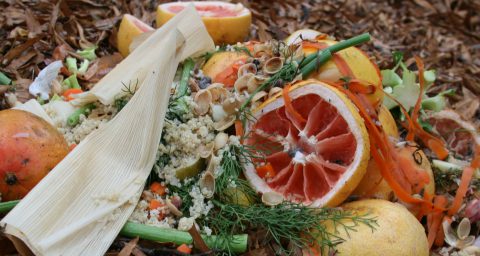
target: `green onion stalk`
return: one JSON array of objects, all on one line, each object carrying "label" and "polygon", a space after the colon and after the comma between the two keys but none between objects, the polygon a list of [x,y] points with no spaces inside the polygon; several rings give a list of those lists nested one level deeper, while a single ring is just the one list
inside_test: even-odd
[{"label": "green onion stalk", "polygon": [[90,103],[76,110],[67,118],[67,124],[70,126],[74,126],[79,123],[81,114],[82,115],[85,115],[95,108],[95,105],[92,103]]},{"label": "green onion stalk", "polygon": [[0,85],[10,85],[12,81],[9,77],[7,77],[4,73],[0,72]]},{"label": "green onion stalk", "polygon": [[[164,243],[173,243],[178,245],[185,244],[193,244],[193,238],[188,232],[176,230],[177,229],[163,228],[155,227],[127,221],[121,230],[120,235],[128,237],[138,237],[142,239]],[[212,248],[216,245],[222,245],[225,247],[217,249],[225,249],[229,248],[233,253],[244,253],[247,249],[248,234],[233,235],[233,239],[226,241],[227,243],[218,240],[224,239],[216,236],[210,236],[202,235],[202,237],[208,246]],[[0,214],[6,213],[15,207],[21,200],[14,200],[16,201],[0,202]]]},{"label": "green onion stalk", "polygon": [[256,93],[264,90],[268,87],[274,85],[277,81],[281,81],[283,83],[292,81],[298,76],[298,72],[304,77],[306,77],[330,60],[333,54],[337,52],[369,41],[370,37],[370,33],[365,33],[337,43],[315,53],[308,55],[300,62],[293,61],[283,66],[282,69],[271,77],[264,83],[258,87],[242,105],[240,109],[240,112],[244,110],[252,100]]}]

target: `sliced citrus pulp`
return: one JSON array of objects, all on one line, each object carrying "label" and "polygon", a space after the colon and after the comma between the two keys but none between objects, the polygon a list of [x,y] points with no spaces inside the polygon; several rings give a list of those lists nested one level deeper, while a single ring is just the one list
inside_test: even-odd
[{"label": "sliced citrus pulp", "polygon": [[[260,153],[265,155],[265,163],[254,162],[245,166],[245,175],[255,189],[260,193],[275,192],[282,194],[286,200],[302,203],[313,207],[330,206],[336,206],[346,199],[362,178],[365,173],[369,157],[369,140],[364,123],[353,104],[341,93],[336,89],[319,81],[309,80],[293,85],[290,89],[287,97],[280,95],[273,97],[252,112],[256,120],[248,123],[246,127],[247,138],[244,143],[253,147]],[[271,168],[264,168],[270,164]],[[269,169],[265,173],[262,169]],[[291,100],[285,104],[285,100]]]},{"label": "sliced citrus pulp", "polygon": [[154,29],[152,27],[133,16],[128,14],[125,14],[122,19],[117,36],[117,47],[119,51],[124,57],[128,55],[130,51],[129,47],[135,37],[145,32],[153,31]]},{"label": "sliced citrus pulp", "polygon": [[240,4],[235,4],[216,1],[195,1],[191,2],[172,2],[159,5],[157,12],[157,26],[160,26],[164,24],[176,14],[184,9],[188,5],[193,3],[196,9],[200,15],[210,35],[216,44],[233,44],[244,41],[249,33],[252,18],[250,10],[249,10]]},{"label": "sliced citrus pulp", "polygon": [[433,131],[445,140],[450,150],[456,153],[457,157],[461,156],[462,158],[467,159],[472,156],[476,145],[480,145],[480,134],[475,126],[468,122],[464,121],[458,113],[452,110],[443,110],[439,112],[429,115],[428,121],[433,127]]}]

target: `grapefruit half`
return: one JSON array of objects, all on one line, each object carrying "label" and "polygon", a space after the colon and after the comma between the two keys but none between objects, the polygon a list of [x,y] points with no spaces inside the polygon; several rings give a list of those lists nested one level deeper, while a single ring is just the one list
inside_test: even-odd
[{"label": "grapefruit half", "polygon": [[122,56],[126,57],[130,53],[129,47],[135,37],[145,32],[153,31],[154,29],[150,26],[142,21],[133,16],[129,14],[125,14],[122,19],[117,36],[117,47]]},{"label": "grapefruit half", "polygon": [[[245,175],[253,187],[260,193],[275,192],[280,194],[287,200],[308,205],[312,207],[335,206],[344,201],[358,184],[365,173],[367,164],[370,156],[368,135],[363,121],[354,105],[343,94],[333,87],[321,82],[313,80],[308,80],[293,85],[288,93],[293,108],[301,117],[302,121],[285,108],[285,98],[281,94],[271,98],[252,112],[255,121],[248,123],[246,127],[247,138],[244,143],[252,147],[265,156],[265,161],[251,163],[245,165]],[[266,174],[264,169],[270,169]]]},{"label": "grapefruit half", "polygon": [[193,3],[197,11],[200,15],[209,33],[216,45],[223,44],[232,44],[244,41],[249,33],[252,17],[250,10],[246,8],[241,4],[235,4],[216,1],[195,1],[191,2],[172,2],[159,5],[157,11],[157,25],[158,27],[164,24],[182,10],[188,5]]}]

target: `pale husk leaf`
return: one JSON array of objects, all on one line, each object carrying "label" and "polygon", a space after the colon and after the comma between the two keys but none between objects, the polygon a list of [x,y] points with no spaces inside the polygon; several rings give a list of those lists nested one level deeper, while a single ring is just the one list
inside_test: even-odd
[{"label": "pale husk leaf", "polygon": [[[153,164],[160,139],[172,81],[179,62],[186,56],[211,49],[211,39],[202,24],[201,19],[191,5],[163,27],[167,28],[158,30],[130,56],[113,70],[99,85],[100,87],[89,95],[100,100],[104,103],[111,103],[117,87],[125,77],[135,77],[141,73],[143,77],[140,81],[141,87],[119,114],[108,123],[89,135],[70,153],[1,221],[0,225],[5,227],[5,233],[20,238],[32,251],[35,255],[103,255],[119,232],[134,209]],[[151,57],[147,57],[144,47],[149,47],[148,52]],[[151,65],[151,61],[156,61],[155,65]]]}]

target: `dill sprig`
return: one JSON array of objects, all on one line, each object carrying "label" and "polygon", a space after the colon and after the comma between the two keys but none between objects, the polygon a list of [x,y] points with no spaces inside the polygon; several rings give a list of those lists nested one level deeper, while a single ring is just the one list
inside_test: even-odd
[{"label": "dill sprig", "polygon": [[267,234],[266,236],[265,245],[273,241],[275,244],[280,245],[281,253],[291,254],[292,251],[281,246],[286,243],[288,243],[295,248],[301,248],[306,249],[316,243],[322,248],[334,249],[335,245],[344,241],[344,240],[333,232],[327,230],[325,223],[330,221],[334,226],[334,230],[344,229],[347,234],[355,232],[358,225],[366,225],[373,230],[377,227],[376,217],[369,214],[358,215],[354,212],[331,208],[312,208],[299,204],[289,202],[285,202],[274,207],[270,207],[260,203],[249,206],[244,206],[232,204],[228,204],[214,200],[213,203],[219,210],[209,220],[209,226],[221,236],[225,236],[227,242],[232,236],[238,232],[243,232],[249,229],[256,229],[265,230]]},{"label": "dill sprig", "polygon": [[215,195],[219,200],[224,202],[235,203],[239,201],[238,194],[243,193],[249,201],[250,204],[258,201],[257,194],[248,183],[246,180],[240,178],[243,171],[242,163],[246,163],[251,161],[254,159],[258,159],[262,158],[247,146],[243,145],[230,145],[223,153],[221,162],[222,172],[215,180]]},{"label": "dill sprig", "polygon": [[[243,164],[251,164],[253,160],[262,160],[263,156],[253,148],[245,145],[230,145],[228,149],[223,152],[223,158],[221,164],[223,171],[216,179],[216,186],[215,197],[212,201],[215,207],[208,217],[201,220],[202,224],[210,227],[217,236],[221,237],[214,248],[225,248],[224,255],[233,255],[228,245],[232,240],[234,235],[249,230],[262,230],[267,232],[264,246],[272,242],[278,245],[278,253],[291,254],[294,250],[287,249],[284,243],[288,243],[295,248],[307,248],[316,242],[322,248],[333,249],[335,245],[344,240],[326,229],[325,222],[329,221],[335,226],[334,230],[343,229],[348,233],[355,231],[358,225],[367,225],[373,230],[377,224],[376,218],[368,214],[358,215],[353,212],[329,208],[313,208],[300,204],[286,201],[274,207],[267,206],[260,202],[258,195],[251,187],[246,180],[242,179]],[[235,184],[237,190],[247,195],[251,204],[247,205],[232,203],[232,194],[228,192],[231,184]]]}]

